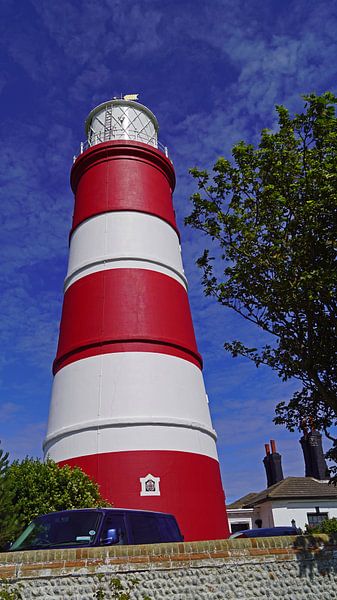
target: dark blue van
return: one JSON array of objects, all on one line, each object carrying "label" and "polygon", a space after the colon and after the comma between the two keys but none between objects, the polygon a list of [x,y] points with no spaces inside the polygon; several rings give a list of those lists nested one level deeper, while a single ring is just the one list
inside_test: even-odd
[{"label": "dark blue van", "polygon": [[87,509],[67,510],[45,514],[34,519],[11,546],[9,551],[34,550],[38,549],[57,548],[92,547],[131,544],[142,544],[183,541],[183,537],[176,520],[173,515],[158,512],[115,508],[98,508],[96,509]]}]

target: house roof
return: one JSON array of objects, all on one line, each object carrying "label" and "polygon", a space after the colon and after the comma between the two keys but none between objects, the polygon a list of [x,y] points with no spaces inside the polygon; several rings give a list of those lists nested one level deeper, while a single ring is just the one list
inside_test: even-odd
[{"label": "house roof", "polygon": [[253,500],[254,498],[257,494],[256,492],[251,492],[242,497],[235,501],[227,505],[227,508],[230,509],[246,508],[246,504]]},{"label": "house roof", "polygon": [[[230,508],[251,508],[261,503],[269,500],[284,499],[307,499],[311,498],[324,499],[335,499],[337,502],[337,487],[326,482],[319,481],[310,477],[288,477],[258,493],[249,494],[230,505]],[[236,505],[246,499],[240,506]]]}]

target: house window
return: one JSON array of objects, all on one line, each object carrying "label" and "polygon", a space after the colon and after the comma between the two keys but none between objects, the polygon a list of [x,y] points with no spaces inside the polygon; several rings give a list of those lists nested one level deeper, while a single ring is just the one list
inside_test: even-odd
[{"label": "house window", "polygon": [[231,523],[231,533],[236,533],[234,532],[246,530],[250,528],[250,526],[248,522],[239,522],[235,523]]},{"label": "house window", "polygon": [[321,524],[323,521],[328,519],[328,513],[323,513],[318,512],[314,513],[307,513],[308,524],[309,528],[312,527],[316,527],[316,526]]}]

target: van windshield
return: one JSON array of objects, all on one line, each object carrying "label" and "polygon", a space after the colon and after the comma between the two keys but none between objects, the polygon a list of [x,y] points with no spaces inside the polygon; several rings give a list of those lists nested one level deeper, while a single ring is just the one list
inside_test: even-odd
[{"label": "van windshield", "polygon": [[67,511],[60,513],[53,513],[39,517],[33,520],[19,537],[12,545],[10,551],[27,550],[46,548],[55,548],[59,546],[66,547],[87,546],[94,540],[102,519],[103,514],[99,512],[79,511]]}]

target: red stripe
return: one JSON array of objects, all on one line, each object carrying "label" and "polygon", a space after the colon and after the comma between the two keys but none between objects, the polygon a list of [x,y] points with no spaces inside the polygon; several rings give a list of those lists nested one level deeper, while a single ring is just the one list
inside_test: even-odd
[{"label": "red stripe", "polygon": [[72,231],[83,221],[95,215],[113,211],[127,211],[132,210],[146,213],[157,216],[170,224],[177,230],[172,201],[172,193],[175,183],[175,177],[172,164],[162,153],[148,145],[127,141],[119,141],[100,144],[91,148],[81,155],[75,162],[72,170],[71,179],[72,188],[75,194],[75,204]]},{"label": "red stripe", "polygon": [[[199,454],[173,451],[129,451],[85,456],[72,459],[59,463],[80,467],[93,479],[99,483],[101,494],[117,507],[162,511],[175,514],[186,541],[227,538],[229,534],[225,505],[225,499],[222,487],[219,465],[216,460]],[[160,496],[140,496],[140,478],[149,474],[160,478]]]},{"label": "red stripe", "polygon": [[182,353],[191,356],[190,360],[201,367],[202,359],[198,353],[186,290],[175,279],[152,270],[134,269],[111,269],[97,272],[81,278],[69,287],[65,294],[60,329],[59,343],[54,366],[54,373],[65,364],[75,361],[83,357],[82,353],[90,351],[90,355],[100,354],[103,345],[117,343],[127,351],[132,350],[133,342],[156,344],[171,348],[169,353],[180,357]]},{"label": "red stripe", "polygon": [[157,343],[143,342],[135,342],[131,340],[127,342],[111,342],[103,343],[99,346],[93,346],[82,350],[78,350],[65,357],[57,364],[55,360],[54,374],[65,366],[75,361],[94,356],[105,354],[124,352],[152,352],[160,354],[164,354],[174,356],[191,362],[200,368],[201,364],[201,360],[199,356],[195,356],[177,347]]}]

